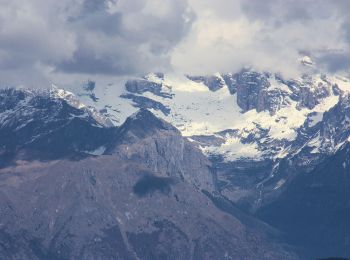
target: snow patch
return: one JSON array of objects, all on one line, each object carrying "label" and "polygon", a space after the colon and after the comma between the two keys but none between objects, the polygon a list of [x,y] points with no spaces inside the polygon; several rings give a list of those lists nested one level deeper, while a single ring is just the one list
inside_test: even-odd
[{"label": "snow patch", "polygon": [[315,114],[309,117],[309,121],[310,120],[308,125],[310,126],[308,127],[312,127],[314,126],[318,123],[322,121],[323,117],[323,113],[319,112],[316,112]]},{"label": "snow patch", "polygon": [[100,146],[102,147],[98,147],[97,149],[90,151],[82,151],[85,153],[97,156],[103,155],[106,149],[106,147],[104,146]]},{"label": "snow patch", "polygon": [[202,150],[205,154],[210,155],[216,154],[217,155],[223,155],[225,161],[233,161],[239,159],[247,158],[252,159],[259,159],[260,157],[260,153],[261,153],[258,149],[256,143],[247,144],[243,144],[241,143],[239,138],[234,138],[233,136],[232,138],[228,138],[224,144],[220,146],[201,147]]},{"label": "snow patch", "polygon": [[313,150],[309,153],[314,154],[319,153],[319,148],[320,148],[322,144],[321,142],[320,133],[318,133],[317,136],[308,142],[308,146],[313,148]]},{"label": "snow patch", "polygon": [[279,180],[274,188],[274,190],[276,190],[282,187],[283,185],[286,181],[285,179],[280,179],[282,180]]},{"label": "snow patch", "polygon": [[349,79],[346,78],[338,75],[333,77],[332,78],[332,82],[334,82],[334,84],[338,84],[337,85],[341,90],[346,92],[350,92],[350,83]]}]

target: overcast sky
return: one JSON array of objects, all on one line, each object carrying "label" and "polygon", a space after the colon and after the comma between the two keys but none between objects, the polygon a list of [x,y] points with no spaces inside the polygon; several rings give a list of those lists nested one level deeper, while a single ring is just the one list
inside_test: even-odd
[{"label": "overcast sky", "polygon": [[110,77],[141,74],[157,71],[173,71],[192,74],[210,74],[216,72],[235,72],[246,65],[256,69],[284,73],[287,77],[300,73],[298,58],[305,53],[311,55],[319,67],[332,73],[346,73],[350,68],[350,1],[344,0],[107,0],[0,0],[0,85],[44,85],[64,79],[78,78]]}]

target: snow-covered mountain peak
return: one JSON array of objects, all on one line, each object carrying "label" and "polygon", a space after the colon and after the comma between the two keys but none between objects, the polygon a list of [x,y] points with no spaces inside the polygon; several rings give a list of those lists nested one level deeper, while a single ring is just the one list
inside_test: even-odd
[{"label": "snow-covered mountain peak", "polygon": [[285,79],[276,74],[258,72],[243,68],[239,73],[217,74],[210,76],[193,76],[174,74],[152,73],[140,78],[135,78],[118,82],[107,86],[98,86],[94,90],[72,89],[78,99],[89,107],[95,106],[99,112],[113,120],[114,124],[121,125],[127,117],[133,114],[140,108],[145,108],[150,110],[156,115],[178,128],[184,136],[191,138],[208,155],[218,155],[229,161],[245,158],[259,160],[266,158],[281,158],[290,152],[288,147],[299,138],[299,129],[306,126],[312,128],[323,120],[323,114],[328,111],[339,102],[339,98],[350,90],[350,85],[346,78],[316,74],[305,75],[297,79]]}]

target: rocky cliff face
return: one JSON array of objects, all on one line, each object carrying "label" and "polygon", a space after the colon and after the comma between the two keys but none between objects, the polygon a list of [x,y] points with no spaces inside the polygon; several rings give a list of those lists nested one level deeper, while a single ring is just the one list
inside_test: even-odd
[{"label": "rocky cliff face", "polygon": [[149,110],[142,109],[127,120],[119,129],[115,139],[110,144],[106,152],[108,154],[118,154],[122,159],[138,162],[143,162],[154,171],[164,173],[169,177],[176,177],[194,185],[198,188],[210,191],[214,191],[215,187],[210,169],[210,161],[203,155],[199,149],[186,139],[182,137],[181,133],[174,127],[165,121],[155,117]]},{"label": "rocky cliff face", "polygon": [[187,76],[189,79],[199,83],[202,83],[210,89],[210,91],[212,91],[214,92],[224,87],[225,83],[225,82],[221,76]]},{"label": "rocky cliff face", "polygon": [[162,97],[168,98],[172,97],[162,91],[162,84],[157,83],[155,82],[151,82],[146,79],[136,79],[132,80],[128,80],[125,84],[125,87],[128,92],[133,93],[142,94],[146,92],[149,92]]},{"label": "rocky cliff face", "polygon": [[241,108],[244,112],[255,108],[259,112],[265,110],[264,106],[266,98],[266,91],[270,85],[265,76],[258,73],[247,71],[243,71],[237,75],[237,103]]},{"label": "rocky cliff face", "polygon": [[299,85],[299,89],[295,93],[299,101],[299,107],[305,107],[309,109],[313,109],[317,105],[318,105],[320,101],[334,93],[339,94],[335,91],[336,85],[329,82],[325,76],[321,77],[322,81],[314,82],[311,76],[306,75],[302,78],[302,82]]},{"label": "rocky cliff face", "polygon": [[[260,73],[248,70],[243,70],[239,73],[223,76],[231,87],[230,89],[236,89],[237,93],[237,103],[244,113],[245,112],[255,108],[257,112],[268,111],[273,114],[280,109],[289,105],[294,101],[298,102],[298,108],[304,108],[313,109],[320,101],[334,93],[336,85],[331,83],[324,75],[322,81],[315,81],[311,75],[304,75],[300,80],[291,80],[287,81],[279,76],[268,73]],[[271,79],[281,87],[271,86]],[[231,91],[233,94],[235,91]]]}]

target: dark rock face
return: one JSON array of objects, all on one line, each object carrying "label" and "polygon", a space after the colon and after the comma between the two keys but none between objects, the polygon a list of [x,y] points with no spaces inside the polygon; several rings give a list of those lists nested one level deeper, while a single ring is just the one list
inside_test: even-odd
[{"label": "dark rock face", "polygon": [[221,194],[237,205],[241,208],[247,211],[253,212],[260,207],[260,199],[261,195],[267,192],[268,188],[264,186],[264,193],[260,193],[260,183],[267,179],[271,174],[274,164],[273,160],[264,160],[260,161],[246,160],[236,161],[231,163],[220,160],[222,158],[212,158],[215,171],[215,176],[217,188]]},{"label": "dark rock face", "polygon": [[350,226],[348,220],[350,216],[349,205],[348,201],[350,186],[350,147],[348,143],[333,156],[325,160],[316,167],[310,172],[300,172],[284,192],[280,195],[279,199],[263,208],[257,214],[264,220],[285,232],[288,234],[290,241],[299,246],[304,247],[307,258],[316,258],[330,256],[337,256],[350,257],[350,248],[349,244],[350,234]]},{"label": "dark rock face", "polygon": [[259,112],[265,109],[264,105],[265,103],[266,96],[265,92],[270,85],[270,84],[265,76],[255,72],[247,71],[243,71],[237,75],[237,103],[244,112],[248,111],[252,109],[256,109]]},{"label": "dark rock face", "polygon": [[0,99],[1,104],[0,108],[0,112],[2,113],[8,110],[14,109],[19,103],[24,101],[26,97],[26,96],[25,92],[17,90],[13,88],[8,88],[10,89],[5,89],[1,90]]},{"label": "dark rock face", "polygon": [[[340,93],[336,86],[331,86],[326,77],[322,77],[322,81],[318,82],[316,87],[311,76],[304,75],[301,81],[289,80],[290,81],[284,80],[280,75],[273,75],[266,73],[261,73],[249,70],[242,70],[241,72],[233,74],[226,74],[222,76],[232,95],[233,94],[237,93],[237,103],[244,113],[245,112],[255,108],[257,112],[266,111],[274,113],[281,108],[290,104],[291,100],[298,102],[298,107],[301,108],[305,107],[312,110],[321,100],[329,96],[333,93],[338,95]],[[276,81],[285,86],[284,90],[280,88],[270,88],[269,78],[274,77]]]},{"label": "dark rock face", "polygon": [[237,79],[236,74],[230,73],[226,74],[221,75],[225,82],[229,90],[232,95],[236,93],[237,91]]},{"label": "dark rock face", "polygon": [[161,103],[146,97],[133,95],[134,94],[122,94],[121,97],[132,100],[134,102],[134,106],[139,108],[148,109],[153,109],[161,111],[166,116],[170,114],[170,108],[167,107]]},{"label": "dark rock face", "polygon": [[283,106],[288,104],[288,100],[285,99],[290,95],[280,89],[269,89],[270,85],[269,81],[270,75],[266,73],[261,73],[245,69],[237,73],[222,74],[221,78],[216,76],[186,76],[191,80],[202,83],[207,86],[212,91],[216,91],[226,85],[232,95],[237,93],[237,103],[244,113],[245,112],[255,108],[257,112],[266,111],[270,111],[272,114]]},{"label": "dark rock face", "polygon": [[285,98],[289,96],[284,92],[278,89],[274,89],[276,90],[262,90],[259,94],[256,107],[257,112],[265,111],[269,111],[272,115],[274,113],[281,108],[289,104],[289,101]]},{"label": "dark rock face", "polygon": [[160,79],[164,79],[164,73],[160,72],[157,72],[153,74],[155,75],[155,76]]},{"label": "dark rock face", "polygon": [[214,76],[186,76],[191,80],[199,83],[203,83],[206,86],[212,91],[214,92],[224,87],[225,83],[220,77]]},{"label": "dark rock face", "polygon": [[145,79],[137,79],[133,80],[128,80],[125,85],[126,90],[131,93],[142,94],[146,92],[150,92],[156,95],[166,98],[172,98],[169,94],[162,92],[162,84],[151,82]]},{"label": "dark rock face", "polygon": [[92,151],[105,144],[114,134],[116,128],[106,128],[93,118],[90,114],[83,110],[71,106],[65,100],[54,97],[48,92],[40,92],[36,93],[20,90],[9,89],[0,91],[0,159],[0,167],[11,161],[13,156],[18,156],[20,150],[25,151],[25,157],[47,159],[60,158],[70,156],[74,154]]},{"label": "dark rock face", "polygon": [[290,101],[288,99],[289,93],[279,88],[270,89],[270,84],[269,79],[272,75],[265,73],[260,73],[249,70],[242,70],[241,72],[234,74],[226,74],[222,76],[231,94],[237,93],[237,103],[244,113],[245,112],[254,109],[258,112],[265,111],[269,111],[270,113],[274,113],[278,110],[284,106],[288,105]]},{"label": "dark rock face", "polygon": [[301,88],[300,89],[300,93],[299,91],[300,99],[301,99],[300,106],[309,108],[310,109],[314,108],[318,103],[317,97],[313,94],[309,88],[310,87],[303,87]]},{"label": "dark rock face", "polygon": [[318,105],[321,100],[329,96],[330,95],[332,90],[327,82],[321,82],[316,86],[312,86],[312,82],[310,82],[306,77],[305,81],[306,85],[300,86],[299,87],[299,92],[297,93],[299,97],[299,106],[301,107],[305,107],[311,109],[312,109],[317,105]]},{"label": "dark rock face", "polygon": [[[162,112],[166,116],[170,114],[170,108],[157,101],[147,97],[141,95],[146,92],[154,93],[152,94],[165,98],[172,98],[172,95],[164,92],[162,90],[163,85],[162,84],[149,81],[147,78],[141,78],[143,79],[128,80],[125,85],[125,89],[130,93],[122,94],[121,97],[127,99],[132,100],[133,106],[142,109],[153,109]],[[160,79],[164,79],[164,75],[160,73],[157,73],[154,75]]]},{"label": "dark rock face", "polygon": [[83,85],[83,89],[86,91],[91,92],[95,89],[96,85],[96,82],[90,80],[89,79],[87,83]]}]

